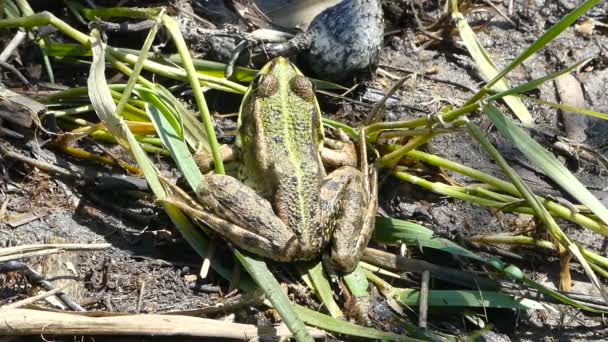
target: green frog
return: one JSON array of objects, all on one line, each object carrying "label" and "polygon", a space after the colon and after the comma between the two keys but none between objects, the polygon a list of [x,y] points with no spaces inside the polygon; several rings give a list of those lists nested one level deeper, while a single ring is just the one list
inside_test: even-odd
[{"label": "green frog", "polygon": [[[312,82],[285,58],[279,57],[265,64],[250,86],[241,104],[234,155],[241,163],[237,178],[228,175],[208,174],[196,194],[206,211],[213,213],[214,217],[206,215],[202,220],[215,231],[240,248],[269,259],[284,262],[313,259],[330,247],[329,258],[334,269],[341,272],[350,272],[355,268],[371,236],[377,209],[376,173],[357,169],[357,154],[353,144],[344,133],[339,133],[339,140],[325,139],[321,114]],[[329,173],[325,171],[324,163],[335,169]]]}]

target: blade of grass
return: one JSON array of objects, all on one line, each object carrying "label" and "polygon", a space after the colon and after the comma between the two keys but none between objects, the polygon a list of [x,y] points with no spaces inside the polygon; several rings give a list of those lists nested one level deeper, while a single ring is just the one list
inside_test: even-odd
[{"label": "blade of grass", "polygon": [[[98,31],[93,31],[95,42],[93,49],[93,59],[88,84],[89,96],[99,118],[105,123],[121,146],[131,153],[142,170],[151,189],[157,198],[163,198],[167,195],[158,177],[157,170],[140,146],[132,134],[120,118],[114,115],[116,108],[105,77],[104,49]],[[186,216],[176,207],[163,203],[163,207],[173,223],[198,254],[204,256],[208,254],[208,242],[199,229],[193,226]],[[221,263],[214,263],[213,268],[227,279],[230,279],[231,273],[229,269],[221,267]],[[241,279],[241,288],[252,289],[252,284],[245,279]]]},{"label": "blade of grass", "polygon": [[294,308],[300,317],[307,323],[325,330],[347,335],[389,341],[418,342],[422,342],[423,340],[418,339],[392,333],[380,331],[372,328],[364,327],[337,319],[331,317],[317,312],[300,305],[295,305]]},{"label": "blade of grass", "polygon": [[[523,181],[485,137],[479,128],[471,122],[467,122],[467,127],[472,136],[481,144],[497,163],[522,195],[533,210],[538,218],[542,221],[549,233],[575,257],[582,266],[590,280],[599,291],[604,299],[608,302],[608,294],[601,285],[595,274],[578,248],[560,228],[544,206],[543,207],[534,195]],[[484,106],[484,112],[491,117],[493,122],[501,124],[500,119],[509,120],[492,105],[488,104]],[[522,139],[527,139],[534,141],[522,131],[523,135]],[[507,135],[512,130],[505,130],[507,134],[502,135]],[[538,146],[544,151],[540,145]],[[537,155],[540,152],[536,151]],[[510,124],[514,127],[517,126]]]},{"label": "blade of grass", "polygon": [[146,59],[160,25],[160,20],[163,15],[165,10],[161,9],[158,15],[155,17],[153,19],[155,23],[151,29],[150,29],[142,47],[140,55],[138,61],[135,63],[133,71],[131,75],[129,75],[129,79],[125,89],[123,90],[121,98],[119,102],[116,107],[116,115],[119,116],[122,112],[130,98],[134,87],[135,87],[138,78],[143,68],[143,64]]},{"label": "blade of grass", "polygon": [[[563,17],[546,31],[533,43],[526,48],[523,52],[501,71],[491,80],[476,94],[466,102],[464,106],[470,105],[476,103],[484,96],[485,96],[491,87],[497,82],[535,53],[543,48],[571,25],[580,17],[602,0],[586,0],[574,9],[567,15]],[[452,0],[452,8],[457,10],[456,1]]]},{"label": "blade of grass", "polygon": [[219,144],[215,135],[213,122],[207,106],[206,101],[190,56],[188,49],[179,29],[177,22],[169,16],[163,14],[162,19],[163,23],[169,32],[175,44],[184,66],[190,84],[200,112],[204,125],[211,151],[213,156],[215,171],[220,174],[225,174],[222,156],[219,150]]},{"label": "blade of grass", "polygon": [[246,256],[239,251],[235,249],[235,256],[255,281],[258,286],[263,290],[268,300],[272,303],[273,307],[277,310],[297,341],[314,341],[308,332],[305,325],[300,319],[298,311],[290,302],[287,296],[282,290],[280,285],[274,276],[267,267],[264,261],[251,256]]},{"label": "blade of grass", "polygon": [[[159,109],[149,104],[146,109],[151,118],[164,145],[170,152],[171,156],[189,185],[191,189],[196,190],[203,179],[203,176],[191,155],[188,148],[182,138],[177,135],[173,127]],[[153,95],[149,93],[142,93],[142,98],[147,99]]]},{"label": "blade of grass", "polygon": [[366,277],[362,267],[358,264],[356,268],[353,272],[344,276],[344,280],[350,291],[352,296],[356,297],[369,297],[370,295],[368,291],[369,287],[369,284]]},{"label": "blade of grass", "polygon": [[[475,34],[462,14],[456,11],[452,11],[452,18],[455,22],[461,38],[469,53],[475,62],[479,71],[486,81],[495,77],[499,72],[497,67],[488,53],[477,38]],[[530,127],[534,125],[534,121],[531,115],[521,100],[516,97],[508,95],[501,97],[524,125]],[[490,88],[499,92],[503,92],[507,90],[511,87],[506,78],[499,78]]]},{"label": "blade of grass", "polygon": [[549,101],[534,98],[526,96],[520,94],[519,96],[523,98],[540,104],[549,106],[553,108],[559,109],[565,112],[573,112],[589,116],[594,117],[605,120],[608,120],[608,114],[587,109],[570,106]]},{"label": "blade of grass", "polygon": [[[43,59],[43,64],[44,64],[51,84],[55,83],[54,73],[50,61],[49,55],[46,48],[48,44],[44,38],[36,38],[37,30],[33,30],[32,32],[28,32],[29,39],[36,41],[41,51]],[[23,16],[28,16],[34,14],[34,12],[27,1],[23,0],[17,0],[17,5],[18,5]]]},{"label": "blade of grass", "polygon": [[319,297],[331,316],[331,317],[340,319],[344,317],[343,312],[335,301],[333,297],[331,286],[325,275],[323,271],[322,262],[315,263],[315,265],[308,269],[307,274],[312,283],[313,289],[318,295]]},{"label": "blade of grass", "polygon": [[493,106],[488,104],[484,107],[484,111],[492,121],[501,134],[505,137],[513,144],[535,165],[567,192],[586,206],[606,224],[608,224],[608,211],[601,202],[586,189],[584,185],[561,163],[541,145],[534,140],[524,131],[518,127]]},{"label": "blade of grass", "polygon": [[502,91],[487,98],[488,101],[494,101],[502,98],[509,95],[519,94],[525,92],[535,89],[542,84],[546,82],[554,79],[564,74],[572,71],[576,69],[580,66],[589,62],[592,58],[587,58],[576,63],[567,68],[558,71],[545,76],[525,83],[507,90]]},{"label": "blade of grass", "polygon": [[[460,307],[501,308],[505,308],[523,310],[531,309],[540,310],[546,309],[546,306],[536,301],[523,298],[518,300],[512,296],[502,293],[493,291],[477,291],[455,290],[429,290],[429,301],[428,305],[437,309],[442,309],[452,307]],[[419,299],[420,291],[416,289],[400,289],[396,288],[398,302],[403,305],[414,307],[419,305]]]},{"label": "blade of grass", "polygon": [[[86,57],[91,55],[90,50],[79,45],[60,43],[49,44],[47,49],[49,54],[56,57]],[[218,62],[201,59],[192,59],[193,64],[198,73],[215,78],[225,78],[226,64]],[[241,67],[236,67],[232,77],[229,79],[232,81],[247,83],[251,82],[257,74],[258,70]],[[157,58],[151,58],[151,61],[155,62],[157,70],[160,66],[169,67],[173,63],[183,67],[183,64],[178,54],[172,54],[170,55],[162,55]],[[337,84],[317,79],[311,79],[315,84],[316,88],[320,90],[332,90],[345,91],[349,89]],[[123,61],[128,56],[136,56],[140,53],[138,50],[123,48],[113,48],[116,53],[123,57]],[[236,90],[239,89],[232,87]]]},{"label": "blade of grass", "polygon": [[381,243],[393,243],[402,242],[411,245],[436,249],[452,254],[467,257],[479,261],[484,261],[481,257],[460,246],[453,242],[443,238],[435,236],[433,231],[421,225],[411,222],[397,219],[381,217],[376,217],[376,226],[373,235],[374,241]]},{"label": "blade of grass", "polygon": [[[432,165],[445,169],[453,171],[487,184],[501,191],[505,192],[514,196],[521,197],[518,190],[510,183],[477,170],[444,158],[417,150],[408,152],[408,156]],[[537,198],[553,213],[560,218],[569,220],[604,236],[608,236],[608,227],[580,213],[573,213],[571,209],[553,201],[538,196]]]},{"label": "blade of grass", "polygon": [[75,29],[63,21],[59,19],[51,13],[47,11],[41,12],[33,15],[9,19],[4,19],[0,20],[0,29],[5,28],[30,28],[47,25],[51,25],[53,26],[66,35],[87,47],[91,47],[90,37]]}]

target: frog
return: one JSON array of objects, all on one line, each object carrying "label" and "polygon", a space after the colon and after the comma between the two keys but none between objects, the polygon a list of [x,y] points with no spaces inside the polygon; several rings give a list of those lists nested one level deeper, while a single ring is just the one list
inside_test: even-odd
[{"label": "frog", "polygon": [[[345,132],[338,131],[338,140],[325,138],[321,112],[313,84],[288,58],[278,57],[269,62],[259,71],[242,100],[237,123],[238,129],[235,145],[228,154],[241,163],[236,176],[212,173],[204,174],[204,181],[196,190],[196,197],[204,209],[214,215],[202,220],[213,230],[237,247],[262,257],[281,262],[311,260],[323,254],[333,270],[347,274],[356,267],[371,237],[377,206],[376,171],[367,172],[367,167],[357,168],[357,151]],[[332,171],[327,173],[326,164]]]}]

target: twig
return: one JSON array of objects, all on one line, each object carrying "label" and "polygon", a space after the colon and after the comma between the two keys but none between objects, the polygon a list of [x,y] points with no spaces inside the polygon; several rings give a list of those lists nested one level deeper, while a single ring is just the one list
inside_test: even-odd
[{"label": "twig", "polygon": [[0,256],[4,256],[18,253],[22,253],[39,250],[46,249],[60,249],[68,251],[85,250],[93,250],[106,249],[111,247],[111,244],[107,243],[90,244],[70,243],[64,244],[34,244],[18,246],[12,247],[0,248]]},{"label": "twig", "polygon": [[390,270],[397,270],[405,272],[410,272],[421,273],[426,270],[433,273],[434,278],[453,283],[473,289],[494,290],[499,289],[499,284],[495,281],[486,277],[482,277],[470,272],[462,271],[447,267],[441,266],[425,261],[399,256],[386,252],[370,248],[366,248],[362,260],[371,264]]},{"label": "twig", "polygon": [[207,253],[204,258],[199,274],[199,275],[201,279],[205,279],[207,276],[210,269],[211,263],[216,250],[217,242],[215,236],[211,238],[211,240]]},{"label": "twig", "polygon": [[145,291],[145,281],[142,281],[141,284],[139,291],[139,295],[137,304],[136,308],[136,312],[140,313],[143,301],[143,299]]},{"label": "twig", "polygon": [[7,62],[9,58],[25,38],[26,36],[26,32],[19,29],[13,38],[5,48],[0,55],[0,62]]},{"label": "twig", "polygon": [[[28,265],[18,261],[9,261],[4,263],[0,263],[0,273],[15,272],[21,271],[28,277],[31,282],[36,284],[44,288],[45,290],[50,291],[54,289],[55,287],[41,275],[29,267]],[[64,304],[72,310],[77,311],[87,311],[76,303],[70,298],[66,295],[62,293],[58,293],[57,296]],[[2,323],[0,323],[0,332],[2,329]]]},{"label": "twig", "polygon": [[232,297],[229,297],[224,299],[212,306],[192,310],[168,312],[165,314],[172,315],[177,315],[200,316],[207,317],[217,315],[226,315],[235,312],[244,308],[249,308],[259,306],[263,304],[265,298],[264,293],[259,289],[258,289],[242,294],[238,294]]},{"label": "twig", "polygon": [[3,68],[7,69],[16,75],[27,88],[31,88],[32,86],[28,79],[16,68],[10,64],[9,63],[0,61],[0,66]]},{"label": "twig", "polygon": [[[59,335],[119,335],[168,336],[190,336],[216,338],[225,338],[239,340],[274,340],[281,337],[288,338],[293,336],[284,325],[274,326],[269,329],[261,329],[255,325],[234,323],[225,321],[185,316],[159,315],[121,315],[101,317],[90,317],[80,314],[40,311],[28,309],[0,310],[0,335],[23,335],[44,334]],[[315,338],[326,338],[325,333],[313,328],[307,328],[308,332]]]},{"label": "twig", "polygon": [[0,262],[4,262],[13,260],[33,258],[33,257],[46,256],[48,255],[60,253],[64,251],[64,250],[56,248],[52,249],[31,252],[23,253],[17,253],[10,255],[0,257]]},{"label": "twig", "polygon": [[108,32],[127,33],[138,32],[147,30],[151,28],[155,25],[155,21],[151,20],[144,20],[136,23],[124,22],[117,23],[105,21],[98,19],[94,23],[97,27],[104,31]]},{"label": "twig", "polygon": [[43,171],[54,174],[71,179],[75,179],[80,180],[84,179],[84,175],[44,162],[22,155],[12,151],[7,150],[6,148],[0,145],[0,156],[7,158],[13,159],[37,168]]},{"label": "twig", "polygon": [[378,103],[376,103],[372,110],[369,114],[365,121],[365,124],[368,125],[375,121],[378,117],[379,112],[384,108],[386,102],[404,83],[409,77],[403,77],[392,86],[391,88]]},{"label": "twig", "polygon": [[65,287],[60,287],[37,295],[32,297],[27,298],[10,304],[5,305],[0,307],[0,310],[14,309],[28,305],[40,300],[54,295],[57,293],[61,292],[64,288]]},{"label": "twig", "polygon": [[502,17],[506,20],[515,28],[517,28],[517,24],[510,19],[507,14],[503,13],[503,11],[499,8],[491,1],[487,0],[483,0],[484,2],[485,3],[491,7]]},{"label": "twig", "polygon": [[426,270],[422,272],[422,276],[420,289],[419,302],[419,324],[418,324],[420,328],[427,328],[428,306],[429,285],[430,277],[430,271]]},{"label": "twig", "polygon": [[412,74],[417,74],[422,77],[431,81],[433,81],[438,83],[442,83],[450,85],[461,88],[468,91],[475,93],[479,91],[478,89],[468,86],[462,83],[455,82],[450,80],[436,78],[432,76],[430,76],[426,73],[419,73],[416,71],[396,66],[382,64],[378,66],[380,67],[400,71]]}]

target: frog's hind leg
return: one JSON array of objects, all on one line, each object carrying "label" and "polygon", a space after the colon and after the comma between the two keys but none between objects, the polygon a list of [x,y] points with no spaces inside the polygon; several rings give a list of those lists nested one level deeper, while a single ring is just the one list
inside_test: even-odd
[{"label": "frog's hind leg", "polygon": [[197,197],[205,207],[215,214],[213,218],[205,221],[212,229],[237,246],[252,253],[278,261],[291,261],[297,258],[300,247],[299,241],[292,231],[275,214],[270,203],[264,198],[259,195],[252,189],[235,178],[226,175],[210,174],[205,176],[206,182],[202,183],[197,190]]},{"label": "frog's hind leg", "polygon": [[363,174],[354,167],[344,166],[329,174],[320,191],[321,206],[323,213],[323,223],[329,227],[333,227],[333,233],[331,241],[331,257],[332,267],[339,271],[347,273],[352,271],[357,265],[366,246],[371,238],[377,206],[375,200],[375,188],[369,195],[365,188]]}]

